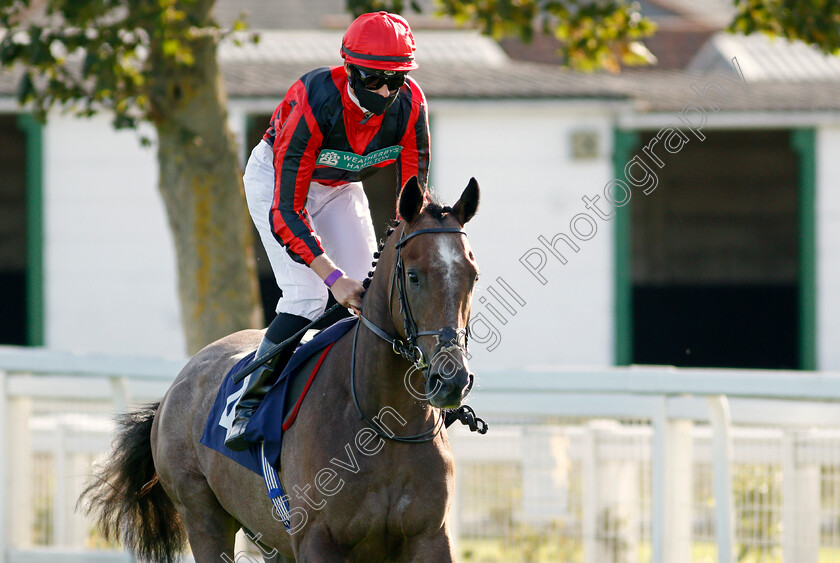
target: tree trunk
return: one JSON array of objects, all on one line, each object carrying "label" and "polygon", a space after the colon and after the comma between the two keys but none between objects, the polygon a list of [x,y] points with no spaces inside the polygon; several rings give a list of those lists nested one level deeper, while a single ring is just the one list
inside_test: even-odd
[{"label": "tree trunk", "polygon": [[[234,139],[227,125],[226,97],[217,59],[216,43],[212,37],[201,37],[189,42],[196,62],[190,66],[177,64],[161,54],[161,45],[153,41],[150,56],[154,78],[149,88],[153,122],[157,131],[159,148],[160,190],[164,200],[175,244],[178,267],[178,282],[182,319],[189,354],[224,336],[242,329],[262,326],[252,242],[251,220],[248,216]],[[206,22],[213,1],[200,0],[182,6],[195,21]]]}]

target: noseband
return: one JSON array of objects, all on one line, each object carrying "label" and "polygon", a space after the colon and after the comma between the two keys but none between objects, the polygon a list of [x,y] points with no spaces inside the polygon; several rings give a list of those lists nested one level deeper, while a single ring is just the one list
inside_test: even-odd
[{"label": "noseband", "polygon": [[[466,236],[466,232],[459,228],[443,228],[434,228],[420,229],[400,238],[395,244],[396,253],[394,267],[389,287],[388,307],[390,312],[395,285],[400,306],[400,312],[403,318],[406,342],[394,338],[363,315],[359,314],[361,322],[356,325],[351,360],[351,386],[353,398],[361,418],[381,437],[400,442],[417,443],[432,441],[444,427],[445,417],[441,416],[439,422],[429,430],[418,435],[400,437],[386,434],[365,415],[358,400],[355,387],[355,353],[359,326],[363,324],[376,335],[390,344],[394,353],[404,358],[422,372],[427,381],[430,374],[431,366],[417,343],[418,336],[435,336],[438,340],[438,352],[456,349],[466,355],[467,328],[445,327],[439,330],[419,331],[410,307],[405,284],[406,273],[401,253],[402,249],[409,240],[419,235],[433,233],[459,233]],[[474,377],[470,374],[467,392],[472,388]]]}]

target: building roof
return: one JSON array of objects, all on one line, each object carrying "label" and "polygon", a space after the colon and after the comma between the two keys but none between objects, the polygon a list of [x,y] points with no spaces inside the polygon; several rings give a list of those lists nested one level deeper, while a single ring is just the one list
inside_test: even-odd
[{"label": "building roof", "polygon": [[4,97],[15,96],[17,91],[19,82],[23,74],[22,69],[19,67],[10,70],[6,69],[0,69],[0,97]]},{"label": "building roof", "polygon": [[646,3],[656,4],[671,13],[676,13],[693,20],[698,23],[714,28],[721,29],[729,24],[735,15],[736,10],[732,0],[652,0],[643,3],[643,7]]},{"label": "building roof", "polygon": [[840,56],[830,56],[800,41],[791,41],[781,38],[771,38],[762,34],[743,35],[720,32],[714,35],[700,50],[689,65],[687,70],[712,72],[728,67],[732,58],[736,57],[744,75],[750,82],[840,81]]},{"label": "building roof", "polygon": [[[267,30],[298,30],[339,29],[344,30],[352,20],[352,16],[348,13],[346,0],[216,0],[214,7],[214,14],[221,27],[229,27],[241,14],[252,29]],[[444,18],[432,18],[435,7],[435,0],[413,0],[422,10],[421,14],[416,13],[407,5],[403,15],[409,22],[413,29],[430,26],[434,27],[447,26],[451,27],[454,23]]]},{"label": "building roof", "polygon": [[[680,111],[687,105],[704,103],[708,109],[711,103],[715,103],[723,111],[763,112],[770,111],[788,112],[793,111],[840,111],[840,80],[814,80],[794,82],[773,81],[764,83],[742,82],[729,68],[726,72],[661,71],[655,70],[629,71],[617,76],[607,78],[614,90],[622,92],[633,100],[635,108],[639,113]],[[716,91],[717,86],[710,86],[714,82],[723,88]],[[705,90],[707,98],[702,98],[700,92]]]},{"label": "building roof", "polygon": [[[793,71],[780,75],[765,76],[763,81],[754,80],[756,64],[745,55],[738,54],[738,61],[747,79],[753,86],[748,89],[742,88],[739,83],[722,79],[723,74],[734,76],[731,68],[720,63],[700,65],[703,59],[698,55],[697,66],[704,70],[626,70],[620,74],[574,72],[552,65],[510,60],[495,42],[474,32],[454,31],[417,31],[419,69],[412,72],[430,99],[552,99],[623,100],[633,105],[639,113],[678,111],[699,98],[693,88],[702,89],[713,80],[723,83],[727,93],[719,102],[722,111],[840,111],[840,71],[834,72],[836,61],[823,61],[820,72],[811,72],[808,78],[793,81]],[[341,64],[339,51],[341,32],[337,30],[306,31],[276,30],[261,33],[261,44],[236,47],[229,44],[220,48],[220,61],[229,98],[269,98],[279,100],[300,75],[316,67]],[[20,72],[0,71],[0,96],[15,96]]]},{"label": "building roof", "polygon": [[228,28],[241,15],[252,29],[319,29],[323,27],[324,19],[336,14],[346,13],[345,0],[217,0],[214,5],[213,12],[220,25]]},{"label": "building roof", "polygon": [[[622,94],[602,85],[597,75],[575,73],[550,65],[512,61],[493,40],[472,31],[419,31],[415,33],[418,47],[416,55],[420,68],[412,73],[429,97],[448,98],[611,98],[623,98]],[[342,35],[341,31],[314,31],[308,32],[273,30],[260,33],[261,39],[259,44],[225,45],[220,51],[220,59],[228,84],[228,95],[244,97],[281,97],[292,83],[304,73],[316,67],[342,64],[339,52]]]},{"label": "building roof", "polygon": [[[729,64],[696,71],[668,70],[626,70],[620,74],[574,72],[552,65],[510,60],[494,41],[474,32],[454,31],[417,31],[419,69],[412,72],[429,98],[470,99],[622,99],[634,101],[638,111],[678,111],[697,97],[691,85],[702,89],[711,80],[721,81],[724,75],[739,81]],[[261,44],[240,47],[226,46],[219,52],[230,95],[234,97],[281,97],[299,76],[315,67],[340,64],[339,51],[341,31],[298,32],[282,31],[261,32]],[[840,73],[801,81],[769,80],[754,88],[727,87],[727,103],[720,103],[721,109],[743,111],[840,110],[840,96],[835,95],[840,87]],[[748,67],[741,63],[743,74],[752,83]]]},{"label": "building roof", "polygon": [[[280,64],[302,64],[313,65],[341,64],[340,52],[343,30],[313,30],[309,31],[287,30],[264,30],[256,32],[259,36],[259,43],[244,41],[238,46],[229,41],[220,45],[219,54],[220,60],[225,63],[270,62]],[[476,32],[468,31],[426,31],[414,32],[417,45],[416,59],[421,65],[451,65],[466,64],[483,67],[504,65],[509,59],[498,44],[491,39]],[[248,32],[238,35],[242,38],[249,36]]]},{"label": "building roof", "polygon": [[[533,63],[521,63],[492,67],[477,67],[463,64],[451,65],[425,65],[410,74],[418,81],[429,98],[467,99],[625,99],[624,95],[607,83],[602,83],[598,76],[575,73]],[[288,88],[304,73],[313,69],[313,65],[268,63],[262,64],[237,64],[223,63],[223,71],[226,78],[228,95],[232,97],[271,97],[280,99]]]}]

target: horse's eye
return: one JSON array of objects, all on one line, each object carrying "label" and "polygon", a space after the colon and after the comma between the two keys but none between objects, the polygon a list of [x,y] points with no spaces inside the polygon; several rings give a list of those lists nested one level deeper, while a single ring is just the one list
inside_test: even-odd
[{"label": "horse's eye", "polygon": [[415,272],[408,272],[407,276],[410,282],[414,285],[419,285],[419,278]]},{"label": "horse's eye", "polygon": [[477,283],[479,281],[480,275],[478,274],[476,274],[474,279],[474,283]]}]

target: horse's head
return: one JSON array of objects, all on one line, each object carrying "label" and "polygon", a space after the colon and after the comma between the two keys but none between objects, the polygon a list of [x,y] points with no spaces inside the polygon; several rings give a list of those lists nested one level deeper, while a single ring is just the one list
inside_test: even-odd
[{"label": "horse's head", "polygon": [[[479,186],[472,178],[457,203],[450,208],[426,201],[415,177],[404,186],[399,199],[398,208],[403,221],[389,238],[381,258],[394,266],[389,288],[391,315],[395,329],[408,344],[416,370],[407,373],[405,379],[407,389],[418,398],[428,399],[431,405],[441,408],[457,408],[472,386],[473,375],[469,372],[466,349],[467,328],[470,315],[472,294],[478,273],[473,254],[462,227],[475,215],[479,201]],[[414,376],[418,370],[423,374],[425,390],[420,391]]]}]

